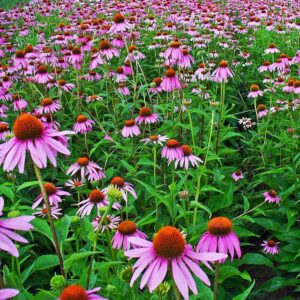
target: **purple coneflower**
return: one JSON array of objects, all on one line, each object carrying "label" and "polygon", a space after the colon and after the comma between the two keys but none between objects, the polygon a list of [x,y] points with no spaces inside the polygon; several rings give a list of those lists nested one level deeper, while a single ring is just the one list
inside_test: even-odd
[{"label": "purple coneflower", "polygon": [[86,116],[82,114],[77,116],[76,122],[73,127],[74,132],[78,133],[83,134],[92,130],[92,126],[95,122],[93,120],[89,120]]},{"label": "purple coneflower", "polygon": [[184,156],[183,151],[179,142],[175,139],[169,139],[166,143],[166,144],[163,148],[161,153],[162,157],[166,157],[169,161],[177,160],[181,160],[183,157]]},{"label": "purple coneflower", "polygon": [[274,255],[279,253],[279,249],[278,245],[281,243],[275,241],[271,239],[267,241],[265,241],[260,245],[263,246],[263,250],[265,253]]},{"label": "purple coneflower", "polygon": [[[103,232],[108,228],[112,230],[117,228],[119,223],[121,220],[121,218],[117,216],[111,215],[107,215],[106,220],[103,225],[101,225],[100,231]],[[97,231],[98,229],[99,223],[101,222],[102,216],[98,216],[93,220],[92,224],[94,228],[94,231]]]},{"label": "purple coneflower", "polygon": [[145,57],[145,55],[138,51],[137,47],[134,45],[130,45],[128,48],[128,55],[125,60],[129,60],[133,62],[137,61],[138,60],[144,59]]},{"label": "purple coneflower", "polygon": [[228,66],[228,63],[225,61],[221,61],[218,66],[218,67],[211,75],[212,80],[216,82],[228,82],[228,78],[231,77],[233,77],[233,73]]},{"label": "purple coneflower", "polygon": [[17,50],[13,59],[13,65],[16,70],[21,69],[26,69],[28,66],[28,61],[25,56],[25,51],[21,50]]},{"label": "purple coneflower", "polygon": [[62,90],[66,92],[68,92],[72,90],[75,86],[75,85],[71,83],[67,83],[64,79],[61,79],[57,81],[57,86]]},{"label": "purple coneflower", "polygon": [[[215,252],[217,251],[221,253],[229,253],[232,261],[235,253],[239,259],[241,256],[240,242],[237,236],[232,229],[232,222],[228,218],[224,217],[215,217],[208,222],[208,230],[204,233],[199,242],[196,249],[199,252]],[[218,262],[222,263],[226,260],[224,258]]]},{"label": "purple coneflower", "polygon": [[268,114],[268,110],[264,104],[258,104],[257,107],[257,114],[258,118],[260,118],[264,117]]},{"label": "purple coneflower", "polygon": [[267,49],[266,48],[264,52],[267,54],[272,54],[281,52],[278,50],[280,49],[277,49],[275,44],[271,43]]},{"label": "purple coneflower", "polygon": [[127,30],[132,28],[132,25],[128,23],[124,16],[122,14],[118,13],[113,17],[114,24],[110,27],[109,32],[111,34],[117,34],[121,32],[123,32]]},{"label": "purple coneflower", "polygon": [[101,56],[106,58],[108,60],[112,59],[114,57],[118,57],[120,54],[119,50],[112,48],[111,43],[107,40],[102,40],[99,45],[100,52]]},{"label": "purple coneflower", "polygon": [[42,65],[40,66],[39,66],[36,72],[36,74],[33,79],[36,83],[44,84],[50,81],[50,80],[54,79],[47,71],[47,67]]},{"label": "purple coneflower", "polygon": [[153,114],[151,109],[145,106],[140,108],[139,115],[135,120],[138,124],[152,124],[158,122],[158,118],[157,114],[154,113]]},{"label": "purple coneflower", "polygon": [[[31,216],[20,216],[3,220],[2,218],[0,221],[0,238],[1,242],[0,245],[0,249],[7,252],[16,257],[18,257],[19,253],[15,245],[12,241],[13,240],[23,243],[29,242],[24,238],[18,234],[13,231],[15,230],[28,231],[34,228],[30,223],[35,217]],[[0,197],[0,216],[4,215],[3,214],[4,201],[3,197]]]},{"label": "purple coneflower", "polygon": [[59,101],[54,99],[48,98],[44,98],[41,102],[41,107],[37,108],[36,111],[37,114],[46,114],[51,113],[51,114],[61,109],[62,107],[59,102]]},{"label": "purple coneflower", "polygon": [[7,136],[11,133],[10,132],[9,128],[8,123],[4,122],[0,122],[0,141],[5,141]]},{"label": "purple coneflower", "polygon": [[94,70],[90,70],[88,74],[84,77],[87,81],[93,82],[101,80],[101,76],[95,71]]},{"label": "purple coneflower", "polygon": [[173,61],[175,63],[179,63],[177,62],[182,61],[183,55],[183,51],[181,48],[181,42],[177,39],[173,41],[172,41],[167,49],[163,54],[163,56],[165,59]]},{"label": "purple coneflower", "polygon": [[[62,190],[62,188],[57,187],[52,183],[45,183],[44,186],[51,206],[58,207],[59,203],[62,202],[61,196],[67,196],[71,195],[70,193]],[[40,194],[35,200],[34,204],[32,205],[32,209],[35,209],[43,200],[44,199],[42,194]]]},{"label": "purple coneflower", "polygon": [[233,181],[237,181],[244,178],[244,177],[243,173],[239,170],[237,170],[231,174],[231,177],[235,180]]},{"label": "purple coneflower", "polygon": [[27,107],[28,105],[27,101],[26,101],[22,98],[21,97],[19,94],[13,94],[12,97],[14,104],[14,111],[21,111]]},{"label": "purple coneflower", "polygon": [[[110,183],[110,184],[115,186],[121,191],[122,197],[125,202],[127,202],[127,193],[129,193],[136,199],[137,199],[137,195],[134,189],[134,188],[133,184],[126,182],[125,182],[123,178],[119,176],[114,176]],[[107,193],[108,189],[109,188],[106,188],[102,190],[104,191],[102,192]]]},{"label": "purple coneflower", "polygon": [[80,171],[81,177],[83,180],[87,175],[88,177],[88,181],[98,181],[105,177],[105,175],[102,168],[100,167],[95,163],[91,161],[86,157],[80,157],[77,161],[77,162],[71,165],[67,171],[67,174],[71,174],[72,176],[79,171]]},{"label": "purple coneflower", "polygon": [[123,82],[127,80],[128,78],[125,74],[123,69],[122,67],[118,67],[116,70],[116,82]]},{"label": "purple coneflower", "polygon": [[258,85],[254,84],[250,86],[250,92],[248,94],[248,98],[255,98],[259,96],[262,96],[263,95],[263,91],[260,90]]},{"label": "purple coneflower", "polygon": [[175,167],[176,169],[179,165],[182,169],[183,166],[186,170],[189,168],[189,164],[190,164],[194,167],[199,165],[199,163],[203,163],[203,161],[199,158],[196,156],[192,154],[192,150],[190,146],[188,145],[182,145],[181,147],[183,154],[182,158],[180,159],[175,159]]},{"label": "purple coneflower", "polygon": [[47,158],[56,168],[56,157],[58,152],[67,155],[71,153],[57,138],[63,137],[68,134],[74,134],[70,131],[59,132],[50,128],[44,127],[41,121],[35,117],[26,113],[22,113],[15,121],[13,129],[15,136],[8,141],[0,145],[0,165],[3,164],[3,169],[6,171],[11,171],[18,165],[19,172],[23,174],[25,164],[26,152],[29,151],[32,159],[39,168],[43,168],[47,167]]},{"label": "purple coneflower", "polygon": [[[45,204],[43,207],[44,208],[38,208],[37,210],[33,215],[39,216],[43,218],[47,218],[48,216],[48,210]],[[62,214],[62,209],[57,207],[51,207],[51,215],[53,219],[58,220],[58,219]]]},{"label": "purple coneflower", "polygon": [[125,252],[125,255],[131,258],[139,258],[134,266],[134,272],[130,284],[131,287],[138,277],[144,272],[139,289],[143,289],[145,285],[148,285],[149,291],[153,292],[166,277],[168,270],[170,270],[170,274],[174,281],[179,291],[185,300],[189,299],[189,289],[196,295],[198,294],[197,285],[191,273],[195,274],[201,281],[210,286],[209,278],[199,266],[198,263],[202,262],[208,265],[207,261],[215,261],[221,259],[225,259],[227,255],[219,253],[196,253],[190,244],[187,244],[184,235],[176,228],[172,226],[165,226],[158,231],[152,242],[136,237],[131,237],[128,239],[131,244],[139,248],[132,249]]},{"label": "purple coneflower", "polygon": [[141,133],[139,127],[136,125],[135,120],[131,119],[132,120],[127,120],[125,121],[125,125],[122,130],[122,136],[126,138],[130,137],[137,136]]},{"label": "purple coneflower", "polygon": [[69,60],[72,65],[75,69],[81,69],[81,65],[83,60],[84,55],[82,53],[80,48],[75,46],[75,48],[74,46],[71,52],[71,55],[69,56]]},{"label": "purple coneflower", "polygon": [[[99,208],[108,206],[109,202],[107,198],[106,194],[98,189],[93,189],[89,194],[88,198],[78,203],[80,207],[77,212],[77,214],[79,214],[81,218],[87,215],[90,215],[93,208],[94,207],[96,207],[98,211],[100,209]],[[120,204],[116,202],[117,203],[114,203],[112,207],[117,210],[121,208]]]},{"label": "purple coneflower", "polygon": [[185,69],[190,68],[195,61],[190,52],[188,48],[183,48],[182,53],[182,57],[178,62],[178,66]]},{"label": "purple coneflower", "polygon": [[129,220],[127,220],[122,222],[118,225],[118,229],[112,240],[112,247],[115,249],[119,249],[123,248],[125,252],[131,248],[135,248],[138,246],[134,245],[131,245],[130,241],[127,239],[131,237],[136,237],[142,239],[146,239],[147,237],[148,236],[139,230],[134,222]]},{"label": "purple coneflower", "polygon": [[163,91],[170,92],[174,91],[175,90],[181,89],[181,85],[179,80],[174,69],[173,68],[169,68],[165,73],[165,77],[164,77],[162,82],[160,85]]},{"label": "purple coneflower", "polygon": [[84,185],[85,181],[85,179],[81,178],[82,179],[75,178],[73,179],[71,179],[67,180],[65,185],[68,187],[70,187],[72,189],[76,189]]},{"label": "purple coneflower", "polygon": [[126,83],[122,82],[120,83],[119,84],[117,88],[117,91],[121,94],[125,95],[123,96],[128,96],[130,95],[130,91],[128,87],[127,88]]},{"label": "purple coneflower", "polygon": [[103,100],[101,96],[95,95],[90,95],[92,96],[88,96],[86,99],[86,102],[89,103],[90,102],[99,101]]},{"label": "purple coneflower", "polygon": [[278,196],[277,192],[273,189],[272,189],[268,191],[263,193],[264,197],[265,197],[265,201],[271,203],[280,203],[280,198]]},{"label": "purple coneflower", "polygon": [[156,94],[157,93],[162,92],[162,90],[161,86],[160,86],[163,80],[161,79],[163,78],[158,77],[156,78],[154,78],[152,82],[150,89],[149,87],[149,92],[152,93]]},{"label": "purple coneflower", "polygon": [[168,138],[167,136],[162,136],[158,134],[159,135],[153,135],[148,138],[142,139],[141,141],[145,143],[143,144],[153,143],[154,145],[158,144],[162,146],[163,146],[163,142],[165,142],[169,139]]},{"label": "purple coneflower", "polygon": [[95,288],[92,290],[86,290],[80,286],[78,285],[70,285],[63,290],[60,296],[57,300],[108,300],[105,298],[96,294],[95,293],[99,291],[101,287]]}]

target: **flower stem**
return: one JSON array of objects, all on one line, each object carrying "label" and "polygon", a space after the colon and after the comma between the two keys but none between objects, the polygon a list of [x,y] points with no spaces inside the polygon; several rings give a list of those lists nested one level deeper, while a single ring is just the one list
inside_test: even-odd
[{"label": "flower stem", "polygon": [[221,83],[221,99],[219,117],[218,125],[217,129],[216,144],[216,154],[218,154],[219,145],[220,135],[221,124],[223,116],[224,109],[225,91],[225,83],[223,80]]},{"label": "flower stem", "polygon": [[173,278],[173,286],[175,298],[177,300],[181,300],[182,298],[175,282]]},{"label": "flower stem", "polygon": [[48,219],[53,238],[54,247],[59,260],[59,262],[61,274],[65,277],[65,275],[63,261],[62,255],[60,249],[54,224],[51,213],[51,208],[49,200],[43,183],[42,178],[41,172],[38,166],[33,162],[33,164],[35,172],[43,197],[47,210]]},{"label": "flower stem", "polygon": [[[156,146],[154,143],[153,150],[153,169],[154,185],[155,190],[156,192],[157,179],[156,175],[157,163],[157,151]],[[156,224],[158,220],[158,201],[157,197],[155,197],[156,203]]]},{"label": "flower stem", "polygon": [[195,147],[195,141],[193,131],[193,127],[191,115],[189,108],[187,111],[188,111],[188,114],[190,126],[190,130],[193,144],[193,147]]},{"label": "flower stem", "polygon": [[213,298],[215,300],[217,300],[218,285],[219,269],[220,266],[218,262],[216,262],[215,265],[214,283],[214,287]]},{"label": "flower stem", "polygon": [[265,203],[265,201],[263,202],[251,209],[232,219],[232,221],[233,221],[243,216],[248,214],[261,206]]}]

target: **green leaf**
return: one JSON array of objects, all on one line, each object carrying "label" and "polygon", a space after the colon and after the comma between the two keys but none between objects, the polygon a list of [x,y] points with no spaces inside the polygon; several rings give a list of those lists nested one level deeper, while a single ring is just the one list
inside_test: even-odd
[{"label": "green leaf", "polygon": [[71,222],[71,218],[67,215],[65,215],[65,216],[55,223],[56,233],[57,231],[57,236],[59,243],[63,243],[67,238],[69,230],[69,229]]},{"label": "green leaf", "polygon": [[22,184],[18,187],[17,192],[21,191],[23,189],[36,185],[40,184],[39,183],[38,181],[29,181],[27,182],[26,182]]},{"label": "green leaf", "polygon": [[273,266],[273,265],[272,261],[268,258],[260,254],[256,253],[247,253],[247,254],[243,256],[244,257],[240,260],[240,264],[258,265],[265,265],[272,268]]},{"label": "green leaf", "polygon": [[42,234],[48,238],[53,242],[52,234],[49,226],[46,220],[42,220],[42,219],[35,218],[31,223],[33,225],[34,229],[35,230]]},{"label": "green leaf", "polygon": [[0,187],[0,195],[4,195],[10,199],[11,200],[13,200],[14,195],[13,192],[12,188],[2,185]]},{"label": "green leaf", "polygon": [[66,270],[70,268],[74,262],[84,259],[92,255],[99,253],[98,251],[85,251],[87,252],[76,253],[72,254],[69,258],[65,260],[64,265],[64,266]]},{"label": "green leaf", "polygon": [[232,300],[243,300],[247,299],[248,296],[253,288],[255,284],[255,279],[253,282],[245,291],[238,295],[233,298]]},{"label": "green leaf", "polygon": [[59,261],[57,255],[52,255],[52,254],[50,255],[43,255],[38,257],[34,263],[34,267],[33,269],[34,271],[48,269],[56,266],[59,265]]},{"label": "green leaf", "polygon": [[246,271],[246,273],[242,272],[239,271],[238,268],[230,266],[221,266],[219,272],[218,282],[221,283],[227,279],[234,276],[238,276],[246,280],[249,280],[249,275]]},{"label": "green leaf", "polygon": [[204,210],[209,214],[209,218],[211,218],[212,214],[211,210],[205,205],[199,202],[193,201],[190,202],[190,207],[192,208],[196,207],[200,209]]}]

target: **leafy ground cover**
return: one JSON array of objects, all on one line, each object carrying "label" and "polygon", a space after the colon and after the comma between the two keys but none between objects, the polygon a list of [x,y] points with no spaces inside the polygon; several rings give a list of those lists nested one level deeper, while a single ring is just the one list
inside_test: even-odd
[{"label": "leafy ground cover", "polygon": [[285,1],[270,0],[174,1],[63,1],[36,0],[10,8],[15,2],[7,2],[0,13],[0,255],[0,299],[86,300],[105,299],[235,299],[299,299],[299,258],[300,236],[299,220],[300,48],[299,0]]}]

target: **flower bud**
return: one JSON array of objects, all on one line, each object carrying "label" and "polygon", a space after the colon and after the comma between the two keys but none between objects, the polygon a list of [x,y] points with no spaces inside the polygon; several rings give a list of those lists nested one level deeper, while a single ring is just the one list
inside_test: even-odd
[{"label": "flower bud", "polygon": [[55,291],[59,291],[63,289],[64,288],[66,284],[66,280],[65,280],[64,276],[60,275],[56,275],[56,274],[51,278],[50,285],[51,289]]}]

